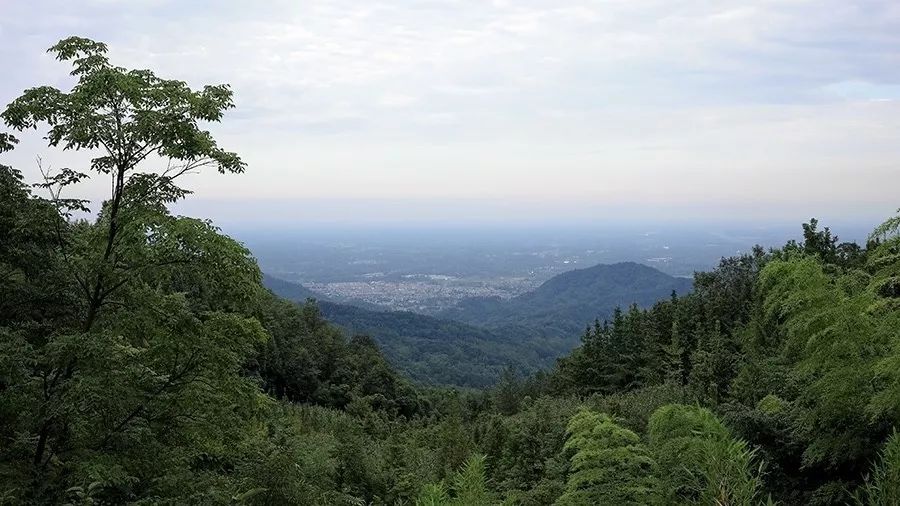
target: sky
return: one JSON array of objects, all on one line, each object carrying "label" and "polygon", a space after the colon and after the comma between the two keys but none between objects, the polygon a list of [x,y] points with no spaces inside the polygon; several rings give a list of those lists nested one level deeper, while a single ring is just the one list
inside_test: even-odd
[{"label": "sky", "polygon": [[[238,152],[249,165],[245,175],[200,174],[187,181],[196,194],[178,209],[230,223],[494,221],[651,219],[796,220],[814,216],[878,221],[900,208],[900,1],[813,1],[647,0],[480,0],[334,1],[0,0],[0,58],[5,68],[0,84],[0,102],[7,103],[30,86],[49,84],[66,90],[73,83],[66,66],[44,51],[63,36],[79,35],[108,43],[112,63],[131,68],[150,68],[163,77],[186,80],[191,86],[229,82],[237,105],[220,124],[209,127],[224,148]],[[48,150],[33,133],[2,160],[36,177],[38,155],[48,167],[83,166],[90,154]],[[101,199],[110,185],[99,177],[79,191]]]}]

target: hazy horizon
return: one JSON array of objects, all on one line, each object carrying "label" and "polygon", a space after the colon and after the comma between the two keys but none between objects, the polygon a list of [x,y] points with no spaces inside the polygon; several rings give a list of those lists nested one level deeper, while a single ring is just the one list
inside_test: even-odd
[{"label": "hazy horizon", "polygon": [[[638,231],[650,227],[668,225],[680,228],[728,227],[759,228],[777,228],[799,232],[801,224],[814,217],[840,235],[842,229],[869,231],[897,210],[891,206],[842,208],[826,205],[795,205],[788,208],[772,209],[764,205],[730,206],[725,213],[722,207],[701,204],[678,206],[646,204],[615,205],[588,201],[554,200],[517,201],[506,199],[249,199],[238,200],[191,198],[174,205],[174,212],[192,216],[204,216],[227,230],[247,231],[262,230],[380,229],[413,230],[425,228],[472,230],[488,230],[502,228],[517,230],[614,228]],[[857,234],[859,240],[865,240],[865,235]]]},{"label": "hazy horizon", "polygon": [[[108,43],[112,62],[130,68],[151,68],[161,76],[183,79],[193,86],[224,82],[233,85],[236,107],[211,129],[223,147],[239,153],[248,164],[247,174],[226,177],[211,172],[185,179],[196,194],[181,209],[225,223],[445,223],[526,223],[609,220],[636,213],[637,218],[800,222],[817,215],[825,222],[841,218],[875,224],[900,207],[893,184],[900,169],[896,140],[900,135],[900,6],[892,2],[705,3],[556,1],[492,2],[423,0],[409,3],[277,2],[262,6],[241,2],[191,3],[40,0],[2,3],[0,55],[11,70],[0,83],[0,101],[7,103],[28,87],[50,84],[67,90],[73,81],[66,67],[44,51],[63,36],[80,35]],[[19,147],[2,158],[37,180],[36,155],[49,167],[85,167],[90,154],[47,149],[36,132],[25,132]],[[104,197],[109,181],[97,177],[79,190],[92,199]]]}]

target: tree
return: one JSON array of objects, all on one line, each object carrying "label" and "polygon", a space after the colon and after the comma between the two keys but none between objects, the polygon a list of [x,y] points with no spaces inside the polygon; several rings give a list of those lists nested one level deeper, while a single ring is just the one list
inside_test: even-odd
[{"label": "tree", "polygon": [[493,483],[500,492],[506,494],[509,501],[511,497],[517,498],[512,502],[527,504],[550,504],[560,495],[565,482],[569,458],[562,452],[566,437],[566,425],[578,407],[575,400],[544,396],[536,399],[513,416],[490,416],[478,432],[482,434],[479,440],[487,455],[488,468]]},{"label": "tree", "polygon": [[486,475],[484,455],[475,454],[469,457],[463,466],[454,477],[453,481],[452,488],[457,504],[461,506],[468,505],[487,505],[493,503],[492,495],[487,485],[488,479]]},{"label": "tree", "polygon": [[418,506],[468,506],[472,505],[487,506],[495,503],[492,493],[488,490],[485,466],[485,456],[477,454],[473,454],[466,460],[462,466],[452,477],[449,490],[443,482],[428,484],[424,485],[415,503]]},{"label": "tree", "polygon": [[870,288],[880,299],[877,305],[894,310],[900,309],[900,214],[888,219],[874,230],[870,237],[870,241],[874,246],[867,265],[869,271],[874,275]]},{"label": "tree", "polygon": [[453,503],[443,482],[442,482],[434,484],[426,484],[416,499],[415,504],[417,506],[448,506]]},{"label": "tree", "polygon": [[871,474],[855,496],[856,504],[868,506],[886,506],[900,504],[900,437],[895,430],[887,440],[881,452],[880,457]]},{"label": "tree", "polygon": [[753,505],[759,501],[761,483],[758,476],[759,469],[754,469],[755,461],[754,452],[742,441],[734,439],[713,413],[704,408],[673,404],[660,407],[651,417],[648,423],[648,434],[653,455],[661,468],[667,471],[663,478],[667,501],[679,504]]},{"label": "tree", "polygon": [[497,385],[494,390],[494,401],[499,412],[505,415],[510,415],[518,413],[521,396],[521,385],[516,373],[511,367],[507,367],[504,371]]},{"label": "tree", "polygon": [[643,505],[660,503],[659,487],[656,464],[635,433],[619,426],[607,415],[583,409],[572,417],[567,428],[568,438],[564,448],[571,453],[571,469],[565,492],[556,502],[557,505],[583,506],[592,505]]},{"label": "tree", "polygon": [[[69,314],[73,300],[69,293],[59,287],[66,281],[62,279],[61,266],[62,258],[57,251],[59,240],[67,233],[65,220],[58,213],[52,202],[35,196],[23,179],[21,172],[11,167],[0,164],[0,294],[0,321],[8,326],[15,326],[30,335],[47,330],[39,328],[48,315],[57,320]],[[40,308],[40,312],[31,310]]]},{"label": "tree", "polygon": [[[233,102],[225,84],[194,91],[181,81],[160,79],[148,70],[129,70],[109,64],[105,44],[72,36],[49,49],[62,61],[71,61],[77,82],[69,93],[47,86],[28,89],[0,114],[7,125],[19,131],[47,125],[49,146],[101,151],[91,162],[91,171],[112,177],[112,192],[94,222],[72,219],[73,211],[86,210],[86,201],[62,197],[65,190],[89,175],[66,167],[57,173],[44,172],[48,200],[32,197],[14,170],[2,168],[2,192],[14,202],[11,208],[3,198],[3,231],[12,241],[0,249],[0,267],[9,268],[16,308],[1,307],[0,333],[5,336],[0,381],[4,405],[2,460],[10,464],[4,475],[19,477],[21,500],[61,502],[70,488],[97,500],[121,502],[149,494],[164,495],[204,486],[204,480],[189,477],[197,458],[221,458],[221,450],[239,439],[259,400],[254,384],[239,374],[244,361],[266,337],[259,323],[249,316],[261,290],[259,271],[249,252],[205,221],[171,216],[166,206],[190,193],[178,185],[178,177],[207,166],[223,172],[242,172],[245,166],[238,156],[220,149],[200,121],[218,121]],[[6,134],[0,140],[3,150],[11,148],[14,139]],[[164,166],[163,170],[144,169],[148,165]]]},{"label": "tree", "polygon": [[663,345],[662,350],[663,354],[662,363],[665,373],[665,377],[666,381],[671,382],[677,385],[684,385],[687,381],[685,373],[685,363],[689,360],[685,353],[685,349],[682,343],[682,339],[677,320],[673,321],[671,327],[670,333],[671,337],[669,343]]},{"label": "tree", "polygon": [[[891,390],[878,392],[885,382],[874,381],[879,357],[889,360],[888,352],[897,330],[889,317],[875,318],[868,310],[874,303],[871,294],[864,291],[847,292],[833,276],[828,274],[819,260],[809,256],[771,262],[761,273],[760,288],[766,318],[777,323],[783,335],[781,353],[784,361],[791,366],[791,376],[800,388],[797,400],[796,426],[807,442],[803,457],[805,465],[820,465],[849,470],[855,473],[873,456],[873,448],[886,434],[888,427],[882,413],[896,410],[888,402],[883,404],[884,412],[870,403],[890,394]],[[896,375],[885,370],[887,379]]]},{"label": "tree", "polygon": [[817,256],[821,260],[826,263],[835,263],[837,259],[837,247],[838,237],[832,235],[830,228],[826,227],[822,230],[818,230],[818,219],[812,218],[809,222],[802,225],[804,238],[803,249],[807,255]]},{"label": "tree", "polygon": [[[219,148],[209,132],[200,129],[198,121],[220,121],[225,110],[233,107],[232,94],[227,85],[205,86],[202,91],[193,91],[182,81],[160,79],[148,70],[129,70],[111,65],[106,56],[106,44],[79,37],[69,37],[48,49],[61,61],[71,61],[74,68],[71,73],[79,79],[68,94],[48,85],[28,89],[0,114],[8,126],[17,130],[36,129],[43,123],[49,126],[47,137],[50,146],[76,150],[99,149],[102,155],[91,160],[91,170],[112,177],[112,193],[101,212],[104,234],[89,245],[96,247],[86,265],[71,266],[86,300],[82,331],[91,330],[100,309],[127,280],[129,273],[146,265],[124,265],[120,252],[125,248],[119,237],[149,210],[156,211],[189,194],[175,182],[182,175],[210,165],[222,173],[241,173],[246,166],[237,155]],[[88,174],[67,168],[55,175],[47,175],[46,185],[60,207],[80,206],[84,201],[65,201],[58,198],[60,190],[86,178]],[[160,173],[137,170],[151,156],[159,157],[168,167]]]},{"label": "tree", "polygon": [[728,392],[728,387],[737,370],[737,359],[736,346],[723,334],[717,321],[713,329],[708,330],[702,333],[698,340],[698,346],[691,356],[692,367],[689,377],[689,384],[699,397],[705,400],[710,405],[715,406],[724,401]]}]

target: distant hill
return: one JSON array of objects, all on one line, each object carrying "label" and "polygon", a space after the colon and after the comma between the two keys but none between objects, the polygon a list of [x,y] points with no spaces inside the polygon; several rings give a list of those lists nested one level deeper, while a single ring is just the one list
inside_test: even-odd
[{"label": "distant hill", "polygon": [[519,333],[512,329],[490,330],[454,321],[403,311],[375,311],[344,304],[321,302],[319,306],[327,320],[344,328],[352,334],[366,334],[375,339],[388,359],[411,378],[423,384],[481,387],[492,385],[507,366],[528,373],[553,365],[556,358],[569,351],[572,346],[568,340],[540,337],[532,333]]},{"label": "distant hill", "polygon": [[690,279],[674,277],[648,266],[632,262],[611,264],[601,264],[588,268],[569,271],[553,277],[534,290],[505,301],[498,298],[472,298],[463,300],[456,306],[443,312],[438,316],[494,329],[502,329],[512,327],[533,331],[546,336],[576,337],[595,318],[603,319],[609,317],[616,306],[626,307],[633,303],[645,308],[670,295],[673,290],[682,295],[690,291],[692,284]]},{"label": "distant hill", "polygon": [[324,300],[323,296],[298,283],[291,282],[263,273],[263,285],[277,295],[285,299],[298,302],[302,302],[309,298],[313,298],[319,300]]},{"label": "distant hill", "polygon": [[277,295],[300,303],[314,297],[327,320],[344,328],[351,334],[367,334],[375,340],[391,363],[414,380],[424,384],[481,387],[493,384],[507,365],[526,373],[547,367],[578,344],[580,335],[585,326],[596,318],[607,318],[616,306],[624,307],[634,303],[645,307],[670,295],[673,289],[682,294],[690,291],[691,281],[670,276],[652,268],[634,263],[621,263],[565,272],[549,280],[533,291],[507,301],[496,298],[469,298],[438,317],[402,311],[393,311],[322,300],[321,296],[301,285],[269,276],[264,276],[264,284]]},{"label": "distant hill", "polygon": [[[376,310],[318,299],[318,306],[327,320],[342,327],[350,334],[366,334],[374,339],[392,364],[414,380],[422,384],[482,387],[492,385],[507,366],[523,372],[530,372],[552,365],[556,358],[572,349],[569,340],[539,338],[536,334],[508,329],[493,331],[462,323],[409,312]],[[309,298],[318,298],[318,294],[298,284],[265,275],[264,284],[277,295],[296,302],[303,302]]]}]

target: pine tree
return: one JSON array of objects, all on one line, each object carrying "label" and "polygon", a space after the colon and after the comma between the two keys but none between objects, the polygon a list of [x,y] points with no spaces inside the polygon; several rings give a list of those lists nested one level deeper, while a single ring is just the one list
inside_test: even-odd
[{"label": "pine tree", "polygon": [[505,415],[511,415],[518,412],[521,395],[521,386],[518,378],[512,367],[506,367],[495,389],[494,394],[494,401],[499,412]]},{"label": "pine tree", "polygon": [[488,486],[488,479],[486,475],[485,455],[473,454],[466,460],[462,466],[450,479],[451,484],[449,488],[442,482],[424,485],[415,502],[416,506],[488,506],[495,503],[495,499]]},{"label": "pine tree", "polygon": [[662,347],[663,355],[663,365],[666,376],[666,381],[679,385],[683,385],[687,383],[687,378],[685,371],[684,363],[686,359],[684,346],[682,344],[682,340],[677,321],[673,321],[671,328],[671,341]]}]

